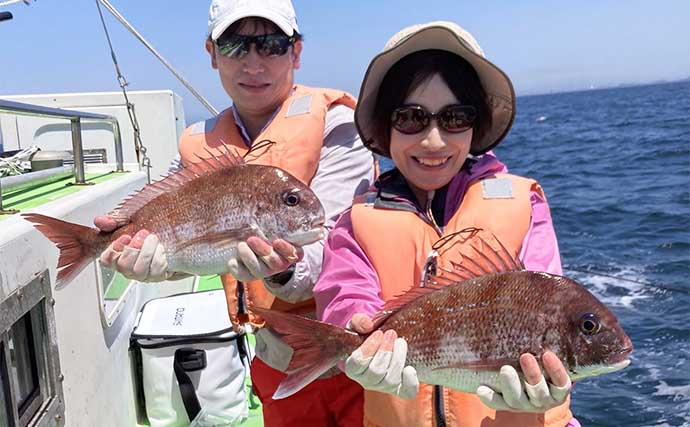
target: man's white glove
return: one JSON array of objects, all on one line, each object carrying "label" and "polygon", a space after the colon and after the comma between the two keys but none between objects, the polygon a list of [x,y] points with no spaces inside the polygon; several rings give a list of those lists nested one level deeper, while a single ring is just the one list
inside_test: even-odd
[{"label": "man's white glove", "polygon": [[101,254],[100,261],[102,265],[115,269],[123,275],[128,278],[144,282],[158,282],[166,280],[173,275],[167,272],[168,264],[164,248],[155,234],[149,234],[146,230],[141,230],[131,239],[123,236],[114,242]]},{"label": "man's white glove", "polygon": [[237,249],[237,256],[228,261],[229,273],[239,281],[247,282],[272,276],[285,270],[302,258],[303,254],[302,250],[283,240],[275,240],[272,245],[260,238],[256,237],[249,237],[246,242],[239,242]]},{"label": "man's white glove", "polygon": [[572,384],[560,361],[551,352],[546,358],[550,359],[548,363],[543,358],[547,372],[558,385],[547,383],[545,378],[541,371],[535,371],[535,366],[539,370],[536,360],[532,355],[521,355],[521,367],[527,379],[521,379],[516,369],[508,365],[502,366],[500,371],[498,388],[494,389],[484,385],[479,386],[476,392],[481,401],[493,410],[505,411],[542,413],[563,403],[570,392]]},{"label": "man's white glove", "polygon": [[417,395],[419,384],[415,368],[411,366],[405,366],[407,347],[406,339],[398,338],[396,332],[388,329],[385,334],[380,331],[375,332],[367,338],[363,344],[348,357],[345,363],[345,371],[348,377],[359,383],[365,389],[383,392],[395,395],[405,399],[412,399]]}]

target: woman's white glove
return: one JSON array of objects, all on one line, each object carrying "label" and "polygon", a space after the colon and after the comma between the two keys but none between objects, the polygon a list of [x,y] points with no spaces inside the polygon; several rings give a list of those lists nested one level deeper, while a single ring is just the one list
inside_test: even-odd
[{"label": "woman's white glove", "polygon": [[169,279],[172,274],[167,272],[168,265],[164,247],[155,234],[150,234],[145,230],[139,230],[132,239],[129,235],[121,236],[110,245],[100,256],[100,261],[103,266],[115,269],[127,278],[143,282],[159,282]]},{"label": "woman's white glove", "polygon": [[[376,331],[367,338],[362,345],[349,356],[345,363],[345,371],[348,377],[359,383],[365,389],[383,392],[395,395],[405,399],[412,399],[417,395],[419,384],[415,368],[411,366],[405,366],[407,350],[407,344],[404,338],[397,338],[397,333],[391,329],[384,333],[380,331]],[[352,329],[359,333],[369,333],[373,328],[373,324],[368,316],[356,314],[350,322]]]},{"label": "woman's white glove", "polygon": [[239,242],[237,250],[237,257],[231,259],[228,263],[229,273],[239,281],[247,282],[268,277],[284,271],[303,257],[303,253],[302,249],[280,239],[275,240],[272,245],[258,237],[249,237],[246,242]]},{"label": "woman's white glove", "polygon": [[506,365],[501,368],[498,387],[494,389],[484,385],[479,386],[476,393],[483,403],[494,410],[505,411],[541,413],[561,404],[565,401],[571,390],[572,384],[563,365],[556,355],[550,352],[546,352],[541,356],[545,371],[553,383],[548,385],[534,356],[530,354],[521,354],[520,363],[525,379],[521,379],[516,370],[512,366]]}]

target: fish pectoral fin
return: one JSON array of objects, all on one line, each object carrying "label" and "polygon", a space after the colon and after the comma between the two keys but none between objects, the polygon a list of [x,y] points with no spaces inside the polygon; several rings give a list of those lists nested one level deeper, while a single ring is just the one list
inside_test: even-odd
[{"label": "fish pectoral fin", "polygon": [[205,234],[189,240],[179,245],[176,252],[179,252],[192,246],[197,245],[208,245],[215,248],[222,248],[230,246],[234,242],[243,241],[252,236],[256,235],[256,231],[254,227],[250,226],[240,228]]},{"label": "fish pectoral fin", "polygon": [[474,370],[477,371],[498,371],[503,365],[509,365],[519,369],[519,362],[514,359],[482,359],[476,360],[464,361],[431,369],[435,371],[450,369]]}]

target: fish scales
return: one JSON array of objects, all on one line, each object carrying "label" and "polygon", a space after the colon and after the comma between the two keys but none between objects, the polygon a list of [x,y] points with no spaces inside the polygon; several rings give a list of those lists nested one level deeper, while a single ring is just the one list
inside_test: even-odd
[{"label": "fish scales", "polygon": [[110,215],[121,225],[114,232],[108,233],[34,213],[24,214],[24,218],[30,221],[61,249],[57,288],[62,287],[121,235],[132,235],[143,228],[157,236],[165,249],[168,271],[200,275],[223,274],[228,272],[228,261],[237,256],[237,245],[251,236],[257,236],[272,242],[279,237],[299,247],[323,239],[324,210],[316,195],[302,182],[281,169],[267,165],[247,164],[239,157],[227,153],[215,158],[187,166],[181,170],[147,186],[124,201]]},{"label": "fish scales", "polygon": [[[550,350],[562,361],[573,381],[622,369],[629,364],[632,343],[611,311],[580,284],[566,277],[539,272],[523,271],[518,261],[505,258],[504,268],[494,265],[496,271],[485,271],[454,281],[455,275],[451,272],[445,277],[432,278],[431,285],[424,288],[412,288],[406,293],[387,302],[375,319],[374,330],[395,330],[408,344],[406,364],[415,368],[421,383],[445,386],[473,394],[479,385],[498,386],[500,367],[510,365],[520,369],[519,358],[521,354],[530,353],[538,357]],[[368,335],[359,335],[336,326],[266,309],[254,308],[294,351],[287,374],[272,398],[278,399],[290,396],[331,367],[345,359],[362,344]]]},{"label": "fish scales", "polygon": [[[165,247],[169,266],[172,271],[182,271],[205,274],[224,270],[228,260],[234,257],[237,243],[256,233],[258,227],[253,226],[256,212],[270,201],[261,199],[263,190],[258,184],[277,181],[266,176],[271,173],[275,173],[273,168],[257,166],[238,166],[195,181],[172,192],[163,194],[140,210],[132,219],[133,228],[138,229],[145,228],[156,234]],[[238,230],[234,239],[215,242],[196,238],[200,236],[218,235],[228,230]]]},{"label": "fish scales", "polygon": [[[546,344],[551,351],[561,354],[563,329],[560,325],[563,314],[559,304],[552,303],[554,295],[564,291],[562,283],[566,278],[524,271],[482,276],[432,293],[401,309],[389,317],[381,327],[382,330],[392,329],[408,342],[407,362],[418,369],[419,381],[434,383],[441,381],[464,391],[472,391],[482,382],[494,383],[497,379],[500,366],[508,364],[518,367],[519,363],[516,356],[526,352],[537,354],[542,353]],[[445,367],[475,364],[481,364],[480,369],[482,375],[470,369],[450,368]],[[443,370],[442,375],[449,377],[444,381],[436,370]]]}]

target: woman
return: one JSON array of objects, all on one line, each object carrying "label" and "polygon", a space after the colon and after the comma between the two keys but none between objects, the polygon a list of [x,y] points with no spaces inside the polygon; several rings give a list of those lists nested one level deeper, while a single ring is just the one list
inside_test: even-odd
[{"label": "woman", "polygon": [[[527,269],[561,274],[560,258],[548,206],[540,186],[533,180],[505,174],[507,168],[490,153],[510,129],[514,117],[515,97],[511,82],[503,72],[484,58],[483,52],[472,36],[454,23],[436,22],[405,28],[389,40],[383,52],[372,60],[361,87],[355,118],[362,140],[373,152],[392,158],[396,168],[380,177],[371,191],[356,200],[351,210],[343,214],[326,242],[322,275],[314,289],[319,319],[364,333],[372,331],[371,317],[391,298],[428,279],[427,275],[463,262],[463,258],[479,256],[465,250],[465,242],[483,235],[487,242],[493,236],[521,259]],[[364,425],[381,426],[579,426],[569,410],[570,381],[560,360],[551,352],[544,353],[541,362],[551,382],[548,386],[535,357],[524,353],[520,359],[524,382],[510,365],[501,369],[501,390],[480,386],[475,395],[436,386],[419,385],[414,367],[405,366],[407,344],[392,331],[374,333],[346,361],[345,372],[365,388]]]}]

